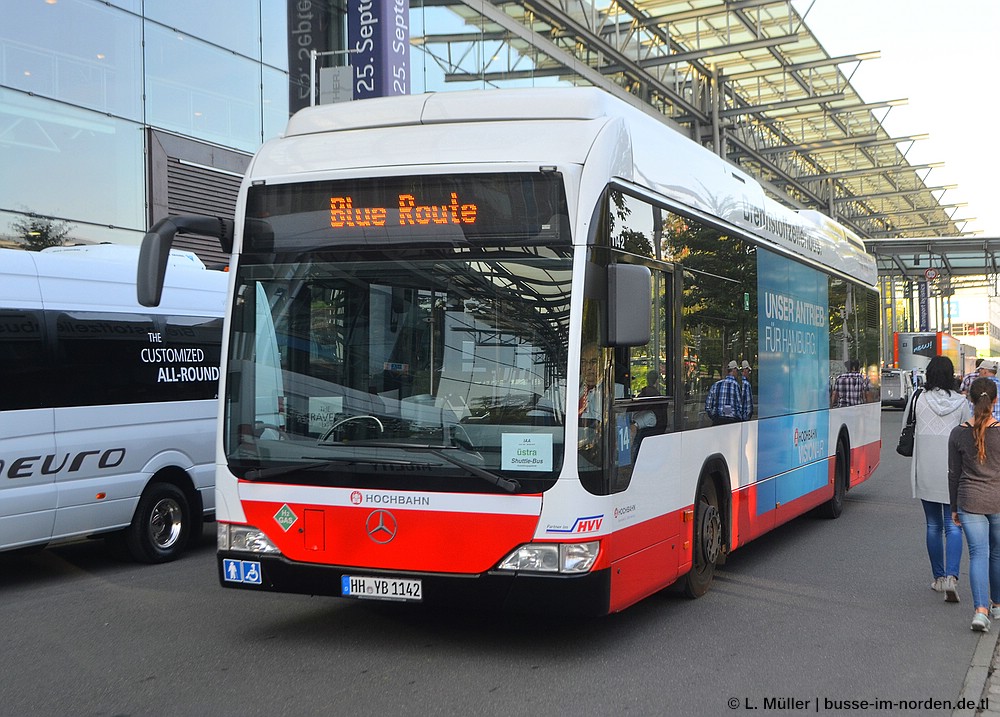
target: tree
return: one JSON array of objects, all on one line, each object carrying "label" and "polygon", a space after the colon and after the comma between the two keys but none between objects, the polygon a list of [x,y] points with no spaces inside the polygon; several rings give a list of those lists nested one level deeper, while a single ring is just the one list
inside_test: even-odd
[{"label": "tree", "polygon": [[48,247],[59,246],[64,244],[71,230],[71,225],[65,222],[57,221],[35,215],[28,215],[13,222],[12,226],[16,239],[30,251],[40,251]]}]

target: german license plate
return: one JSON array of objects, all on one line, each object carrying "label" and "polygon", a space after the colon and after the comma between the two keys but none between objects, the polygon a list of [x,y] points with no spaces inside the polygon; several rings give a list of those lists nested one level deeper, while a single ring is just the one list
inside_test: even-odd
[{"label": "german license plate", "polygon": [[394,579],[370,576],[362,576],[342,575],[342,597],[349,597],[365,599],[372,599],[406,601],[422,601],[422,585],[420,580],[408,579]]}]

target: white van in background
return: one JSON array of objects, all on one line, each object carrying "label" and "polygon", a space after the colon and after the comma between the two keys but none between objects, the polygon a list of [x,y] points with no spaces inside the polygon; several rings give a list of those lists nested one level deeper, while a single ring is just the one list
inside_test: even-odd
[{"label": "white van in background", "polygon": [[887,406],[903,409],[914,390],[914,375],[912,371],[902,369],[886,368],[881,371],[881,403],[883,407]]},{"label": "white van in background", "polygon": [[138,247],[99,245],[51,249],[39,252],[0,249],[0,551],[101,534],[139,561],[162,562],[176,558],[192,537],[200,537],[203,519],[214,514],[214,457],[222,328],[228,274],[208,270],[193,253],[174,252],[167,268],[162,305],[152,310],[137,304],[135,284]]}]

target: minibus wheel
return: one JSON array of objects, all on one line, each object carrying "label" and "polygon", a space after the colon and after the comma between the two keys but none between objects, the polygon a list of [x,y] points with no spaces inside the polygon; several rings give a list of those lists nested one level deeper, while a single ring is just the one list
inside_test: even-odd
[{"label": "minibus wheel", "polygon": [[171,483],[151,483],[144,492],[139,502],[131,524],[125,531],[125,542],[131,556],[139,562],[160,563],[176,559],[187,544],[192,521],[189,504],[183,492]]}]

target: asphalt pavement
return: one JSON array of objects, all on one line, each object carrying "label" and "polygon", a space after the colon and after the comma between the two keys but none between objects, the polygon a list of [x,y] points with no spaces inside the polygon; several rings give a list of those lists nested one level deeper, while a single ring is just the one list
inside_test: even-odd
[{"label": "asphalt pavement", "polygon": [[[928,589],[931,577],[924,544],[924,513],[909,491],[909,460],[894,453],[902,411],[885,410],[883,418],[881,464],[872,479],[849,492],[844,513],[837,521],[802,516],[730,554],[707,596],[691,601],[672,589],[649,597],[622,613],[588,621],[558,616],[457,612],[292,595],[220,589],[214,562],[214,526],[206,526],[203,544],[178,561],[153,567],[114,562],[100,542],[81,542],[30,555],[0,556],[0,605],[4,650],[0,650],[0,715],[32,716],[125,714],[300,715],[369,712],[380,715],[622,715],[627,717],[811,712],[821,714],[1000,715],[1000,662],[997,655],[1000,620],[987,635],[973,632],[966,557],[962,562],[959,605]],[[860,706],[871,699],[893,700],[893,709]]]}]

